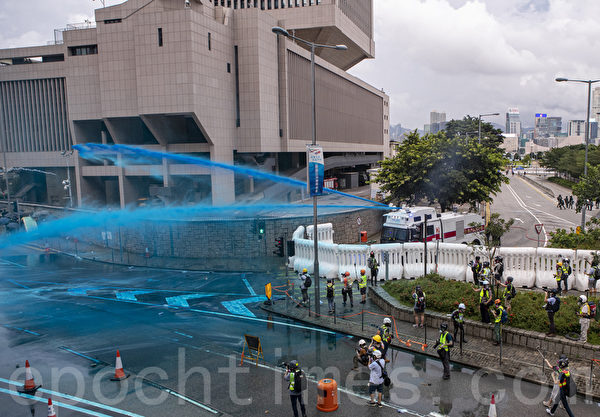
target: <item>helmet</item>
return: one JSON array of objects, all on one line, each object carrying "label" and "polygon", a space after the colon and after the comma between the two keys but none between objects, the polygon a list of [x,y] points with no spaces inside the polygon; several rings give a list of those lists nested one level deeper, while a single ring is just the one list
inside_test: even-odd
[{"label": "helmet", "polygon": [[380,343],[382,340],[380,335],[376,335],[372,337],[372,340],[376,342]]},{"label": "helmet", "polygon": [[383,319],[383,324],[391,324],[391,319],[387,317]]},{"label": "helmet", "polygon": [[441,323],[440,326],[440,330],[445,331],[449,328],[448,327],[447,323]]},{"label": "helmet", "polygon": [[420,291],[422,289],[420,285],[418,285],[415,287],[415,291]]},{"label": "helmet", "polygon": [[293,370],[295,370],[299,368],[299,364],[297,360],[292,360],[289,364],[289,368]]},{"label": "helmet", "polygon": [[549,291],[553,294],[557,294],[558,293],[558,289],[556,288],[554,288]]},{"label": "helmet", "polygon": [[483,267],[489,267],[490,265],[488,261],[484,261],[483,263]]},{"label": "helmet", "polygon": [[364,346],[366,345],[366,341],[363,339],[361,339],[358,344],[360,345],[358,346]]},{"label": "helmet", "polygon": [[578,297],[578,301],[581,303],[586,303],[587,301],[587,297],[585,295],[581,295]]},{"label": "helmet", "polygon": [[569,365],[569,361],[567,357],[565,355],[561,355],[561,356],[558,361],[558,363],[559,367],[564,368],[568,366]]},{"label": "helmet", "polygon": [[344,274],[344,276],[348,277],[349,275],[350,277],[350,274],[347,270]]},{"label": "helmet", "polygon": [[382,353],[378,350],[374,350],[373,352],[373,356],[374,355],[376,359],[380,359],[382,357]]},{"label": "helmet", "polygon": [[374,256],[374,252],[372,250],[370,253],[371,256]]},{"label": "helmet", "polygon": [[302,273],[307,273],[307,269],[305,268],[303,268]]},{"label": "helmet", "polygon": [[483,280],[485,281],[482,281],[482,285],[487,286],[489,286],[489,282],[487,280]]},{"label": "helmet", "polygon": [[500,256],[496,256],[495,259],[495,261],[499,262],[503,261],[503,258]]},{"label": "helmet", "polygon": [[557,265],[558,266],[562,266],[562,262],[561,261],[557,262],[556,266]]},{"label": "helmet", "polygon": [[460,303],[458,307],[458,309],[460,309],[465,310],[466,308],[465,304],[464,303]]},{"label": "helmet", "polygon": [[507,277],[507,281],[509,282],[513,282],[514,278],[512,276],[508,276],[510,277]]},{"label": "helmet", "polygon": [[563,261],[563,263],[570,263],[570,262],[569,258],[564,258]]},{"label": "helmet", "polygon": [[496,299],[495,301],[495,305],[500,305],[501,304],[501,300],[500,299]]},{"label": "helmet", "polygon": [[360,273],[363,274],[367,273],[366,272],[365,269],[361,269]]}]

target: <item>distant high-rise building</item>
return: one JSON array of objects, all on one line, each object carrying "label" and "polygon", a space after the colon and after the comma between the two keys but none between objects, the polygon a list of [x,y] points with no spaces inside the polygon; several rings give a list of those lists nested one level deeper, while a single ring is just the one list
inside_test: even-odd
[{"label": "distant high-rise building", "polygon": [[560,117],[548,117],[547,120],[548,125],[547,127],[549,136],[560,136],[562,132],[562,118]]},{"label": "distant high-rise building", "polygon": [[595,119],[597,122],[600,121],[600,87],[596,87],[593,91],[592,100],[592,106],[591,113],[592,113],[591,117]]},{"label": "distant high-rise building", "polygon": [[509,108],[506,114],[506,126],[505,133],[510,134],[515,134],[518,138],[521,134],[521,125],[519,109],[517,108]]},{"label": "distant high-rise building", "polygon": [[425,133],[430,133],[434,134],[440,131],[445,129],[446,125],[446,113],[442,112],[432,111],[430,114],[430,123],[424,126]]},{"label": "distant high-rise building", "polygon": [[568,126],[568,136],[571,137],[579,136],[584,137],[585,133],[585,121],[583,120],[570,120]]},{"label": "distant high-rise building", "polygon": [[537,140],[550,137],[560,136],[562,132],[562,117],[548,117],[547,114],[537,113],[535,117],[535,122],[534,139]]}]

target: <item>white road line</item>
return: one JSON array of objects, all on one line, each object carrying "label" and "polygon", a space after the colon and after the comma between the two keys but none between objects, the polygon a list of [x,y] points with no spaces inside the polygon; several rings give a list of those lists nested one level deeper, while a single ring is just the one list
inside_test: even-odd
[{"label": "white road line", "polygon": [[[535,214],[532,213],[516,193],[511,186],[507,184],[507,187],[519,205],[529,213],[538,223],[542,223]],[[544,243],[543,247],[546,247],[548,239],[547,232],[546,234],[545,226],[542,227],[542,228],[544,235]]]}]

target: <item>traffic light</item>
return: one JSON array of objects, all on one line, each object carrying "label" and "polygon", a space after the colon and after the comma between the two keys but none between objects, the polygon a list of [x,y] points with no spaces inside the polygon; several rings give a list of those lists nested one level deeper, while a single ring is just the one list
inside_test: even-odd
[{"label": "traffic light", "polygon": [[266,228],[265,225],[265,221],[263,221],[259,220],[258,222],[257,220],[257,229],[258,239],[260,240],[264,238]]},{"label": "traffic light", "polygon": [[278,237],[275,241],[275,247],[276,249],[272,253],[280,257],[284,257],[284,242],[283,237]]}]

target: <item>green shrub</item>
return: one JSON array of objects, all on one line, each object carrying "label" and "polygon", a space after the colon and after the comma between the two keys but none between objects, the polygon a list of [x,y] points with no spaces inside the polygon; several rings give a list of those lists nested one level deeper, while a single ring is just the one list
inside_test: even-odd
[{"label": "green shrub", "polygon": [[573,187],[576,183],[567,179],[559,177],[549,177],[548,180],[549,181],[567,188],[572,189]]},{"label": "green shrub", "polygon": [[[416,285],[420,285],[425,293],[427,309],[441,313],[449,314],[456,309],[459,303],[464,303],[466,307],[465,315],[468,319],[480,320],[479,305],[479,294],[472,290],[472,284],[445,279],[437,274],[432,274],[413,280],[406,280],[388,281],[382,287],[402,304],[410,307],[414,306],[412,293]],[[545,295],[541,292],[529,291],[518,291],[517,296],[512,300],[508,326],[545,333],[549,330],[549,323],[547,314],[543,307]],[[573,332],[580,332],[579,320],[576,315],[579,309],[576,296],[561,297],[561,306],[559,312],[555,314],[555,323],[557,334],[563,335]],[[600,344],[600,325],[599,321],[592,321],[588,335],[588,342],[594,344]],[[599,300],[594,300],[598,304]]]}]

